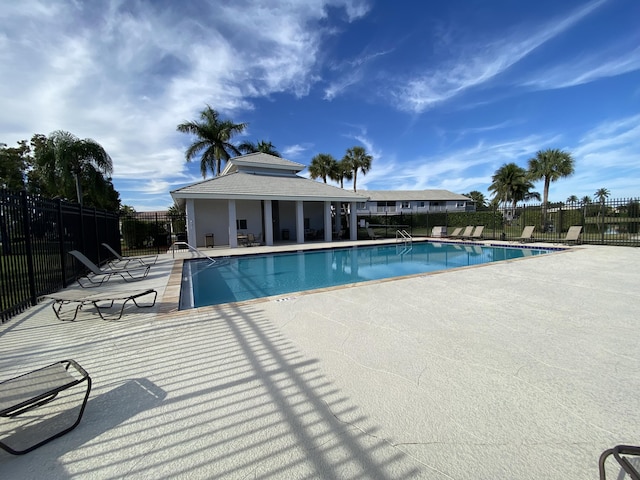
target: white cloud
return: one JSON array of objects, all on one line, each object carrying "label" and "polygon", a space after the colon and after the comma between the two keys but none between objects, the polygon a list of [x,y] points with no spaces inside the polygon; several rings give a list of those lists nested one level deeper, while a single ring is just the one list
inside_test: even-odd
[{"label": "white cloud", "polygon": [[[131,177],[153,178],[155,182],[142,188],[146,193],[158,192],[164,182],[188,177],[183,148],[190,142],[188,136],[176,132],[176,124],[191,119],[208,103],[225,115],[252,108],[251,99],[281,92],[304,96],[318,79],[315,72],[318,52],[324,35],[331,34],[316,25],[327,16],[326,2],[319,0],[305,2],[271,1],[267,9],[258,2],[198,3],[161,5],[154,2],[55,3],[27,0],[4,6],[0,15],[0,56],[5,74],[1,83],[3,142],[10,144],[38,133],[48,134],[55,129],[67,130],[81,138],[92,138],[104,146],[114,160],[114,178],[117,183]],[[347,22],[359,18],[369,10],[368,2],[334,0],[330,5],[342,9]]]},{"label": "white cloud", "polygon": [[640,70],[640,46],[630,50],[615,49],[616,53],[612,53],[613,49],[608,49],[578,60],[565,60],[559,65],[554,68],[546,68],[543,72],[539,72],[534,78],[523,82],[522,86],[531,86],[538,89],[549,89],[564,88],[592,82],[602,78],[612,77],[635,71]]},{"label": "white cloud", "polygon": [[546,26],[524,27],[519,28],[516,33],[507,34],[502,38],[489,43],[484,42],[474,45],[467,45],[460,50],[456,58],[434,69],[430,69],[405,81],[398,80],[399,86],[392,91],[392,98],[401,110],[417,113],[421,113],[472,88],[486,83],[498,76],[542,45],[573,26],[603,4],[607,0],[596,0],[576,10],[567,16],[549,22]]}]

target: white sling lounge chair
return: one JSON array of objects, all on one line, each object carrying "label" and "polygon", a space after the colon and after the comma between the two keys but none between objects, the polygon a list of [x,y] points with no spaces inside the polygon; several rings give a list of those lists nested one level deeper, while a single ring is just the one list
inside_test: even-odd
[{"label": "white sling lounge chair", "polygon": [[450,238],[456,238],[460,237],[460,235],[463,229],[463,227],[456,227],[450,235],[447,236]]},{"label": "white sling lounge chair", "polygon": [[514,240],[518,240],[523,243],[532,239],[534,230],[535,230],[535,226],[525,226],[521,235]]},{"label": "white sling lounge chair", "polygon": [[[101,285],[115,275],[120,276],[124,281],[139,280],[146,277],[149,273],[150,265],[142,265],[130,268],[119,268],[111,267],[107,269],[102,269],[90,260],[83,254],[77,250],[73,250],[68,252],[88,269],[90,273],[84,277],[87,281],[95,286]],[[78,279],[78,282],[83,288],[89,286]],[[137,276],[132,275],[133,271]]]},{"label": "white sling lounge chair", "polygon": [[376,235],[374,231],[371,227],[367,227],[367,232],[370,239],[373,240],[381,238],[383,238],[377,235]]},{"label": "white sling lounge chair", "polygon": [[127,266],[131,262],[136,262],[144,266],[149,265],[154,265],[158,259],[158,255],[140,256],[122,256],[116,251],[107,243],[102,243],[102,246],[110,252],[117,260],[110,261],[109,263],[116,267],[123,268]]},{"label": "white sling lounge chair", "polygon": [[476,226],[470,238],[475,239],[482,239],[483,235],[484,226],[482,225],[478,226]]},{"label": "white sling lounge chair", "polygon": [[579,242],[582,226],[571,226],[568,231],[564,239],[563,238],[563,243],[567,244],[571,243],[571,242],[575,244]]},{"label": "white sling lounge chair", "polygon": [[[60,313],[63,306],[72,303],[76,304],[73,317],[68,320],[72,321],[76,319],[78,312],[82,309],[84,305],[91,304],[95,307],[100,317],[104,320],[118,320],[122,317],[124,309],[127,303],[131,301],[139,308],[149,308],[154,306],[157,298],[157,291],[153,289],[127,290],[115,290],[104,287],[99,289],[99,293],[89,293],[85,290],[77,290],[69,289],[50,294],[44,295],[44,298],[53,299],[52,308],[56,316],[59,320],[67,320],[66,318],[61,318]],[[103,315],[103,310],[112,308],[116,301],[122,301],[117,317],[115,313],[107,318]],[[151,303],[147,305],[139,304],[137,298],[153,294],[153,299]]]},{"label": "white sling lounge chair", "polygon": [[460,238],[464,239],[467,238],[471,238],[474,228],[474,226],[467,226],[464,230],[464,231],[460,236]]}]

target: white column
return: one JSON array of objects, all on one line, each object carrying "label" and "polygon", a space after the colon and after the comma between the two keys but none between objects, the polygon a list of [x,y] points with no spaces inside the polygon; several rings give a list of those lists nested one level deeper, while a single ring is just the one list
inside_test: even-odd
[{"label": "white column", "polygon": [[357,240],[357,211],[356,209],[357,203],[351,201],[350,206],[350,240],[354,241]]},{"label": "white column", "polygon": [[331,222],[331,201],[324,201],[324,242],[331,242],[332,238],[333,226]]},{"label": "white column", "polygon": [[265,228],[264,237],[265,245],[269,246],[273,246],[273,219],[272,200],[264,200],[264,222]]},{"label": "white column", "polygon": [[185,206],[187,225],[187,243],[190,245],[197,246],[197,235],[195,223],[195,207],[193,199],[186,199],[186,206]]},{"label": "white column", "polygon": [[296,243],[304,243],[304,214],[303,201],[296,201]]},{"label": "white column", "polygon": [[335,224],[334,228],[337,233],[339,234],[341,229],[342,229],[341,213],[341,202],[336,202],[335,205],[335,213],[336,211],[335,220]]},{"label": "white column", "polygon": [[229,244],[230,248],[237,248],[238,245],[237,240],[237,235],[236,212],[236,205],[235,200],[228,200],[228,220]]}]

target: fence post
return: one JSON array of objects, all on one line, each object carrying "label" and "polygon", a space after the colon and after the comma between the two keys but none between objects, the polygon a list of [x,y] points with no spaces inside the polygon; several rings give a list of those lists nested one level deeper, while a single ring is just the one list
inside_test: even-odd
[{"label": "fence post", "polygon": [[31,305],[37,305],[37,300],[35,282],[35,275],[33,253],[31,239],[31,221],[29,213],[28,198],[26,190],[22,190],[20,193],[24,227],[25,252],[27,260],[28,277],[29,289]]},{"label": "fence post", "polygon": [[65,229],[63,224],[62,203],[61,199],[57,199],[56,202],[57,207],[58,227],[58,236],[59,250],[61,266],[61,283],[64,289],[68,286],[66,280],[66,263],[65,240]]}]

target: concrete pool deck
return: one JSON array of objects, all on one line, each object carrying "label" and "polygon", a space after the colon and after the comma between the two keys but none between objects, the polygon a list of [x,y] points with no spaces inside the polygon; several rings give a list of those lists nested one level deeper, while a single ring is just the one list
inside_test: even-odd
[{"label": "concrete pool deck", "polygon": [[[565,252],[306,294],[295,294],[245,304],[175,311],[176,284],[169,276],[175,264],[171,254],[163,255],[147,279],[131,285],[159,290],[158,304],[152,310],[128,308],[120,321],[103,321],[87,307],[74,323],[58,321],[46,301],[0,326],[0,380],[67,358],[75,359],[92,375],[93,387],[82,422],[74,431],[22,457],[0,451],[0,477],[20,479],[65,478],[188,478],[485,479],[597,479],[600,452],[617,444],[639,445],[640,339],[640,248],[583,246]],[[256,253],[267,247],[206,250],[213,255]],[[606,478],[619,478],[612,461]]]}]

